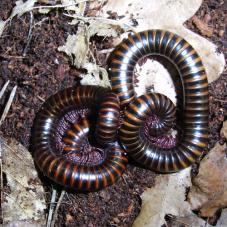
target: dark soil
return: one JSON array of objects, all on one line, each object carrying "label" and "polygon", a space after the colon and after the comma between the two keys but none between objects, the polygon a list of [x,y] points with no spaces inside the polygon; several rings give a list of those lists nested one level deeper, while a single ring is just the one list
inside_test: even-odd
[{"label": "dark soil", "polygon": [[[18,86],[16,96],[10,111],[0,130],[2,136],[15,138],[29,149],[30,143],[31,128],[36,113],[44,101],[51,95],[64,88],[78,84],[81,70],[75,68],[71,66],[68,58],[64,54],[57,51],[57,47],[64,44],[68,33],[72,34],[77,32],[77,27],[68,25],[66,22],[68,18],[61,14],[61,10],[51,11],[48,15],[42,15],[35,11],[33,11],[35,28],[33,29],[31,42],[26,52],[25,50],[29,28],[30,14],[28,13],[19,18],[15,18],[8,25],[0,39],[0,89],[7,80],[11,81],[8,90],[8,94],[0,102],[1,109],[4,105],[10,92],[14,85]],[[156,174],[150,171],[137,166],[131,161],[123,176],[116,184],[98,192],[92,193],[67,193],[60,207],[56,226],[131,226],[141,209],[141,200],[140,196],[145,189],[154,185]],[[218,141],[220,141],[220,130],[224,121],[227,116],[227,79],[226,70],[218,80],[210,84],[209,88],[210,96],[210,127],[209,150]],[[208,38],[218,46],[218,51],[226,53],[227,45],[227,32],[225,28],[225,22],[227,6],[221,1],[205,0],[196,15],[203,20],[206,14],[210,15],[210,20],[205,19],[209,26],[213,27],[214,31],[212,36]],[[110,39],[102,40],[95,38],[92,41],[91,47],[94,51],[94,55],[98,60],[100,65],[106,66],[106,55],[101,55],[97,56],[95,50],[99,49],[112,47]],[[0,18],[5,20],[10,14],[16,0],[0,1]],[[198,33],[200,33],[190,19],[185,25],[190,29]],[[51,192],[51,187],[47,180],[43,179],[47,192]],[[39,25],[35,23],[42,21]]]}]

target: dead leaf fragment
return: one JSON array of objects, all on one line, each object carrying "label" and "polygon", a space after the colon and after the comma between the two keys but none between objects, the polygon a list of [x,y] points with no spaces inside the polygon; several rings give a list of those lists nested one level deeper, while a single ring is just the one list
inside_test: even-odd
[{"label": "dead leaf fragment", "polygon": [[59,2],[59,0],[38,0],[39,3],[47,4],[51,4],[51,5],[55,4]]},{"label": "dead leaf fragment", "polygon": [[224,136],[227,140],[227,120],[223,122],[223,126],[220,133],[223,138]]},{"label": "dead leaf fragment", "polygon": [[0,21],[0,38],[2,34],[6,23],[8,22],[1,20]]},{"label": "dead leaf fragment", "polygon": [[227,171],[226,173],[227,166],[226,145],[220,145],[218,142],[215,146],[201,162],[200,164],[199,171],[198,175],[192,179],[192,186],[188,195],[188,200],[191,205],[191,210],[198,210],[201,217],[210,217],[214,216],[217,210],[227,206]]},{"label": "dead leaf fragment", "polygon": [[114,24],[109,23],[111,22],[103,21],[101,22],[97,20],[92,20],[90,21],[89,22],[90,26],[89,24],[88,31],[89,37],[91,37],[95,35],[99,36],[108,37],[116,37],[120,34],[123,33],[123,28],[122,30],[121,26]]},{"label": "dead leaf fragment", "polygon": [[14,7],[10,16],[10,18],[12,18],[17,15],[20,16],[21,16],[25,13],[32,10],[34,5],[37,1],[38,0],[28,0],[24,2],[22,1],[24,0],[19,0],[17,1],[16,2],[16,6]]},{"label": "dead leaf fragment", "polygon": [[87,11],[87,16],[89,17],[93,17],[97,15],[97,13],[98,15],[100,11],[103,6],[106,2],[107,1],[91,1],[88,6],[89,8]]},{"label": "dead leaf fragment", "polygon": [[77,67],[77,68],[81,68],[84,64],[86,60],[87,56],[88,48],[89,50],[88,43],[89,38],[88,40],[87,32],[85,26],[79,26],[78,29],[77,34],[69,35],[68,36],[66,42],[67,43],[63,46],[58,47],[58,51],[60,51],[64,52],[70,57],[71,63]]},{"label": "dead leaf fragment", "polygon": [[193,213],[182,217],[181,216],[177,216],[169,214],[166,215],[165,218],[167,225],[164,226],[175,227],[200,227],[204,226],[208,227],[213,227],[206,223],[205,225],[201,224],[205,222],[199,218],[194,214]]},{"label": "dead leaf fragment", "polygon": [[69,10],[74,12],[77,15],[84,15],[84,14],[86,7],[86,1],[76,0],[61,0],[62,5],[66,5],[68,7],[65,7],[65,10]]},{"label": "dead leaf fragment", "polygon": [[83,85],[96,85],[106,87],[110,87],[110,83],[106,69],[103,68],[98,66],[98,65],[91,63],[86,63],[84,66],[84,67],[87,71],[88,72],[84,75],[82,75],[83,79],[79,82]]},{"label": "dead leaf fragment", "polygon": [[[184,26],[183,23],[194,15],[201,5],[202,0],[192,0],[188,1],[176,0],[161,0],[157,1],[145,0],[129,0],[125,1],[119,0],[108,0],[100,12],[99,17],[108,17],[108,11],[114,12],[118,15],[124,15],[124,17],[118,19],[118,23],[121,24],[128,24],[128,25],[132,23],[132,14],[134,19],[138,22],[138,26],[134,27],[134,30],[137,32],[143,31],[149,29],[161,29],[170,31],[175,33],[179,35],[189,42],[195,49],[198,53],[202,60],[206,70],[209,84],[220,76],[224,69],[225,61],[224,54],[217,52],[217,46],[201,36],[191,31]],[[118,44],[120,42],[119,39],[113,40],[114,44]],[[206,19],[204,16],[204,21],[209,21],[209,16],[206,16]],[[126,38],[123,34],[120,38]],[[208,25],[208,31],[210,28]]]},{"label": "dead leaf fragment", "polygon": [[165,222],[164,218],[167,214],[171,214],[175,216],[188,217],[186,216],[193,218],[193,222],[200,225],[191,225],[194,226],[201,226],[205,224],[205,221],[199,218],[194,214],[190,211],[190,205],[185,200],[185,196],[186,188],[191,185],[190,178],[190,167],[180,172],[167,175],[159,175],[155,180],[155,186],[146,190],[142,195],[142,206],[141,211],[139,215],[132,226],[137,227],[141,227],[141,226],[145,227],[162,226]]},{"label": "dead leaf fragment", "polygon": [[[89,45],[89,41],[92,36],[96,35],[106,37],[117,37],[123,30],[120,25],[113,24],[109,21],[104,20],[101,24],[101,20],[89,19],[88,24],[90,25],[88,26],[84,23],[80,21],[80,23],[76,18],[69,23],[72,25],[79,23],[78,29],[77,33],[72,35],[68,35],[65,45],[58,47],[58,51],[65,52],[70,58],[72,64],[79,68],[83,68],[88,70],[87,76],[81,84],[87,84],[87,81],[91,81],[91,84],[97,84],[96,81],[104,82],[99,85],[101,86],[110,86],[109,81],[106,70],[93,63],[89,62],[88,61]],[[101,80],[99,78],[101,74]]]},{"label": "dead leaf fragment", "polygon": [[193,16],[192,19],[192,21],[195,25],[200,31],[202,35],[209,37],[211,37],[213,34],[213,28],[209,27],[208,24],[201,20],[196,16]]},{"label": "dead leaf fragment", "polygon": [[44,211],[46,208],[44,197],[44,191],[40,181],[37,174],[32,157],[28,150],[25,148],[14,139],[8,139],[0,138],[0,148],[2,156],[2,165],[3,173],[5,176],[6,181],[3,185],[8,190],[3,190],[3,196],[4,200],[2,206],[3,220],[4,224],[12,225],[16,222],[24,223],[19,226],[25,226],[29,222],[29,226],[36,225],[40,225],[45,224],[45,218]]},{"label": "dead leaf fragment", "polygon": [[15,2],[16,6],[13,8],[10,16],[7,20],[3,21],[0,18],[0,38],[3,32],[4,28],[9,21],[14,17],[17,16],[15,15],[21,16],[25,13],[32,10],[34,5],[37,1],[38,0],[28,0],[24,2],[22,1],[24,0],[19,0]]}]

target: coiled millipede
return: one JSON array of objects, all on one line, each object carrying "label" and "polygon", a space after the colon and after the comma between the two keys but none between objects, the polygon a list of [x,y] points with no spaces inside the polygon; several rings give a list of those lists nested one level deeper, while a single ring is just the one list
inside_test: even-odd
[{"label": "coiled millipede", "polygon": [[[111,55],[109,63],[109,67],[112,89],[119,98],[121,107],[126,107],[124,119],[119,134],[120,140],[127,153],[131,156],[138,162],[150,169],[162,172],[174,172],[187,167],[193,163],[202,153],[203,149],[207,146],[208,132],[208,84],[205,69],[199,56],[191,45],[185,40],[177,35],[167,31],[159,30],[148,30],[130,35],[117,46]],[[169,60],[175,66],[179,73],[182,82],[183,100],[181,112],[183,116],[183,134],[181,139],[176,146],[170,149],[162,148],[155,146],[146,139],[143,135],[143,125],[150,113],[154,113],[159,117],[161,122],[165,121],[165,117],[170,118],[173,114],[168,99],[159,94],[147,94],[142,96],[137,99],[135,95],[133,80],[133,71],[138,60],[149,55],[157,55]],[[171,109],[164,114],[163,112],[166,107]]]},{"label": "coiled millipede", "polygon": [[[156,30],[150,30],[130,35],[118,45],[110,56],[109,69],[112,91],[96,86],[80,86],[66,89],[50,97],[41,108],[35,120],[33,139],[35,162],[44,174],[56,182],[67,187],[79,190],[91,191],[100,189],[114,183],[126,168],[127,158],[124,150],[138,162],[150,169],[162,172],[174,172],[190,166],[201,154],[207,145],[208,131],[208,85],[205,70],[200,58],[191,45],[181,37],[168,31]],[[133,81],[134,77],[133,73],[136,63],[148,55],[157,55],[169,60],[175,67],[179,73],[181,82],[181,92],[183,97],[177,110],[181,112],[183,132],[180,141],[170,148],[158,146],[150,141],[147,137],[162,134],[171,128],[176,117],[176,109],[173,104],[166,96],[156,93],[148,93],[136,98]],[[93,143],[99,147],[94,148],[88,141],[93,133]],[[124,110],[123,122],[121,124],[120,107]],[[145,127],[149,135],[145,136]],[[118,144],[117,138],[121,143],[122,147]],[[84,152],[87,159],[83,158]]]},{"label": "coiled millipede", "polygon": [[[119,118],[119,102],[117,96],[107,89],[94,86],[81,86],[74,88],[68,88],[50,97],[41,108],[36,118],[34,125],[33,143],[34,149],[34,158],[37,165],[43,173],[57,183],[77,190],[92,191],[102,188],[114,183],[126,168],[127,160],[125,153],[116,140],[116,136]],[[95,133],[99,143],[106,144],[100,148],[91,147],[86,140],[90,130],[88,116],[88,108],[94,111],[89,115],[95,115],[98,108],[97,125],[95,128]],[[99,153],[104,149],[102,160],[95,161]],[[84,156],[83,152],[88,152],[88,159],[84,161],[80,156]],[[89,151],[96,151],[96,155],[94,155],[89,159]]]}]

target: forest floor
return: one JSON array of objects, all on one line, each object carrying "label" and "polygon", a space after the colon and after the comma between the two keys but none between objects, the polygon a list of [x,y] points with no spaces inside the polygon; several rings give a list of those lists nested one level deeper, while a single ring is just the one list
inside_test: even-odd
[{"label": "forest floor", "polygon": [[[62,89],[79,83],[81,70],[71,66],[67,56],[57,50],[58,47],[64,44],[68,33],[76,33],[78,27],[68,25],[62,22],[70,19],[63,15],[57,11],[51,11],[48,16],[44,15],[34,11],[34,23],[42,21],[41,26],[37,25],[33,31],[31,43],[25,50],[30,23],[30,14],[26,13],[22,17],[13,19],[5,30],[0,40],[0,87],[2,87],[7,80],[11,81],[8,90],[9,93],[14,85],[18,85],[16,96],[8,115],[0,129],[0,134],[4,137],[9,137],[17,139],[22,144],[29,149],[31,130],[35,115],[44,101],[51,95]],[[60,207],[58,215],[57,225],[62,226],[86,226],[90,227],[97,226],[131,226],[141,209],[141,200],[140,196],[147,187],[152,187],[155,183],[155,178],[157,174],[148,170],[139,167],[134,163],[130,162],[126,171],[116,184],[101,191],[93,193],[67,193]],[[218,46],[217,51],[224,52],[227,56],[227,31],[225,27],[227,6],[221,3],[223,1],[205,0],[196,14],[196,16],[214,30],[209,37],[205,36],[190,18],[185,24],[186,27],[210,40],[212,42]],[[227,71],[225,70],[219,79],[209,85],[209,95],[210,107],[209,124],[210,130],[208,150],[213,147],[216,142],[221,140],[220,135],[220,130],[224,121],[227,116]],[[0,18],[7,19],[15,3],[15,0],[0,1]],[[112,48],[112,41],[108,38],[103,41],[94,37],[91,48],[95,46],[97,50]],[[42,178],[47,192],[47,202],[49,202],[51,190],[47,179]],[[105,54],[97,56],[101,66],[106,67]],[[0,107],[3,107],[7,99],[7,95],[0,103]]]}]

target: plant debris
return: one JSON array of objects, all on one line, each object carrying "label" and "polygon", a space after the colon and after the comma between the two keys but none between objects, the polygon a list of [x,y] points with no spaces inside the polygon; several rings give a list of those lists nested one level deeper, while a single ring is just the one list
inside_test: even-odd
[{"label": "plant debris", "polygon": [[227,120],[223,122],[223,126],[220,133],[222,137],[224,137],[227,141]]},{"label": "plant debris", "polygon": [[169,216],[176,221],[180,223],[184,223],[192,224],[189,226],[201,226],[205,224],[205,221],[193,214],[187,201],[185,201],[185,197],[186,189],[191,186],[190,167],[178,173],[176,173],[169,175],[161,175],[156,178],[156,182],[154,187],[148,189],[141,195],[142,201],[142,206],[141,211],[138,217],[134,223],[134,227],[147,226],[163,226],[163,224],[167,222],[166,215]]},{"label": "plant debris", "polygon": [[80,81],[81,85],[97,85],[105,87],[111,87],[107,71],[106,69],[95,64],[91,63],[86,63],[84,66],[84,67],[87,71],[86,74],[82,75],[82,80]]},{"label": "plant debris", "polygon": [[218,210],[227,206],[227,174],[226,170],[227,168],[226,145],[220,145],[218,142],[213,149],[204,158],[200,163],[199,170],[198,174],[192,178],[192,186],[190,189],[188,196],[188,200],[191,205],[192,210],[198,211],[200,217],[213,217]]},{"label": "plant debris", "polygon": [[213,34],[213,29],[207,25],[208,24],[198,18],[197,16],[193,16],[192,19],[192,21],[200,31],[202,35],[209,37],[211,37]]},{"label": "plant debris", "polygon": [[[107,67],[106,62],[108,55],[119,39],[112,39],[123,32],[140,28],[140,23],[146,19],[152,19],[154,26],[151,25],[140,29],[155,28],[162,28],[175,31],[176,27],[181,28],[184,36],[187,29],[181,24],[197,10],[198,6],[193,5],[193,12],[188,12],[188,6],[179,11],[181,1],[176,1],[178,5],[174,8],[172,1],[163,0],[157,2],[161,7],[155,18],[152,13],[155,8],[150,1],[146,8],[140,6],[143,2],[139,2],[136,10],[132,10],[135,5],[128,5],[126,1],[120,3],[120,10],[126,7],[128,12],[119,13],[110,9],[105,11],[109,1],[100,1],[86,2],[86,10],[76,0],[74,6],[81,8],[76,11],[67,10],[62,1],[40,0],[34,5],[32,11],[34,18],[32,29],[31,43],[27,44],[27,39],[31,25],[30,20],[30,14],[26,13],[19,17],[9,18],[16,1],[6,0],[0,2],[0,29],[3,33],[0,38],[0,88],[4,85],[6,81],[11,80],[4,96],[0,101],[0,107],[4,107],[14,86],[18,86],[15,99],[9,112],[1,127],[0,135],[15,138],[28,149],[32,125],[35,114],[43,103],[49,96],[66,87],[75,86],[81,83],[86,84],[101,84],[109,87],[106,71]],[[99,192],[91,193],[73,193],[67,191],[59,206],[58,212],[54,214],[52,220],[55,220],[55,226],[132,226],[141,209],[141,194],[155,185],[155,179],[158,175],[148,170],[143,169],[131,161],[122,178],[114,185]],[[224,11],[223,1],[205,0],[196,15],[203,22],[213,29],[212,37],[206,37],[217,45],[218,49],[213,44],[190,32],[189,42],[194,40],[196,47],[203,50],[201,55],[208,67],[208,74],[211,81],[218,79],[209,85],[210,99],[210,107],[209,124],[210,128],[209,143],[209,150],[221,139],[220,132],[223,122],[227,118],[226,107],[226,74],[218,78],[224,67],[224,58],[220,51],[225,52]],[[82,68],[78,68],[72,64],[75,58],[75,53],[66,54],[57,50],[61,46],[65,46],[69,35],[74,36],[80,33],[78,27],[85,24],[88,32],[91,27],[91,33],[87,34],[88,43],[85,49],[86,53]],[[166,210],[167,214],[174,218],[178,224],[183,220],[187,224],[192,219],[201,220],[194,215],[189,217]],[[50,204],[51,182],[41,175],[46,194],[46,204]],[[186,22],[186,26],[195,32],[200,34],[201,32],[190,19]],[[168,25],[160,27],[159,20],[165,20]],[[168,14],[163,15],[163,7],[169,8]],[[27,54],[23,57],[23,51],[28,44]],[[40,14],[40,9],[48,9],[45,14]],[[179,26],[173,22],[180,18],[181,23]],[[7,187],[3,187],[3,193],[7,192]],[[102,12],[106,13],[107,18],[103,18]],[[90,25],[93,23],[98,25],[94,28]],[[117,5],[117,0],[111,2]],[[193,4],[189,0],[186,4]],[[153,8],[148,11],[148,6]],[[205,43],[205,48],[200,44]],[[146,14],[145,18],[140,17]],[[103,31],[101,24],[104,24]],[[175,11],[174,15],[171,10]],[[46,5],[38,5],[41,3]]]},{"label": "plant debris", "polygon": [[3,223],[12,225],[18,222],[22,225],[23,221],[27,224],[40,224],[40,225],[45,223],[45,217],[44,213],[46,208],[44,196],[44,191],[36,170],[34,164],[32,157],[28,150],[20,144],[14,139],[8,139],[0,138],[0,147],[2,156],[3,186],[2,184],[4,200],[2,201],[2,205]]},{"label": "plant debris", "polygon": [[89,40],[87,34],[86,27],[84,26],[79,26],[78,29],[77,34],[69,35],[68,34],[67,40],[65,45],[63,46],[58,47],[58,50],[64,52],[69,56],[72,63],[72,65],[74,65],[78,68],[80,68],[84,66],[84,64],[86,61],[88,49],[88,44]]}]

